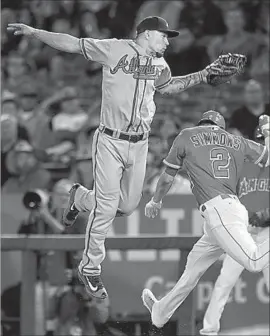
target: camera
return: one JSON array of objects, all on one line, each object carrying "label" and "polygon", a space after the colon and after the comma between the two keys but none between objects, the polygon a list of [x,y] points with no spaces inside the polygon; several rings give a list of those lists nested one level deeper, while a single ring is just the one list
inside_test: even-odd
[{"label": "camera", "polygon": [[26,208],[30,210],[35,210],[39,208],[40,206],[44,206],[48,204],[49,200],[49,195],[45,191],[38,189],[34,189],[36,190],[31,190],[26,192],[23,198],[23,203]]}]

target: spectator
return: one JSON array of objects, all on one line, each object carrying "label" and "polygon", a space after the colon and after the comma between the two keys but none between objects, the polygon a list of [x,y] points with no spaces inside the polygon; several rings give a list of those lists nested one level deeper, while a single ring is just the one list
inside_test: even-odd
[{"label": "spectator", "polygon": [[21,109],[19,113],[19,118],[23,125],[24,124],[29,129],[31,134],[32,128],[30,125],[32,122],[33,117],[35,116],[39,101],[38,100],[38,89],[36,83],[33,82],[29,80],[23,84],[20,90],[19,96],[19,100]]},{"label": "spectator", "polygon": [[209,46],[208,51],[211,60],[215,59],[221,54],[227,52],[243,54],[248,57],[248,62],[249,66],[251,65],[254,57],[258,52],[259,48],[263,43],[261,39],[256,35],[252,33],[247,32],[244,30],[245,22],[243,13],[241,8],[237,7],[229,10],[225,13],[225,22],[227,29],[227,33],[223,36],[219,36],[213,39]]},{"label": "spectator", "polygon": [[83,127],[87,127],[88,120],[88,116],[85,111],[81,109],[77,91],[74,87],[67,87],[62,91],[63,95],[60,101],[60,111],[56,115],[52,117],[50,121],[51,129],[54,135],[54,146],[52,143],[49,149],[48,147],[46,152],[50,155],[56,156],[64,154],[69,152],[75,148],[77,136],[83,128]]},{"label": "spectator", "polygon": [[12,169],[9,168],[9,154],[14,148],[17,143],[22,140],[28,141],[29,137],[27,131],[24,127],[20,126],[16,117],[8,114],[2,114],[1,117],[1,189],[6,182],[7,182],[9,178],[15,175]]},{"label": "spectator", "polygon": [[79,11],[80,2],[79,2],[75,0],[60,0],[59,3],[59,8],[58,10],[60,15],[67,18],[71,22],[72,26],[76,25],[76,24],[79,20],[80,22]]},{"label": "spectator", "polygon": [[261,33],[261,37],[263,41],[263,44],[256,55],[254,57],[250,71],[250,75],[253,77],[262,76],[266,76],[269,83],[270,66],[269,63],[269,58],[270,50],[269,46],[270,22],[270,18],[269,9],[265,14],[262,20],[264,23],[264,33]]},{"label": "spectator", "polygon": [[102,29],[99,28],[97,17],[96,18],[95,14],[90,11],[85,11],[81,14],[80,23],[80,36],[84,37],[88,37],[90,36],[93,38],[108,38],[110,34],[110,32],[104,28]]},{"label": "spectator", "polygon": [[111,36],[118,38],[122,38],[135,37],[131,33],[134,26],[134,22],[136,15],[137,11],[141,5],[145,0],[139,0],[135,1],[131,0],[118,0],[111,6],[111,10],[109,14],[111,19],[110,24],[109,30],[110,28]]},{"label": "spectator", "polygon": [[66,99],[66,91],[62,90],[56,92],[53,96],[49,97],[39,104],[36,96],[37,92],[33,84],[24,86],[21,98],[22,105],[25,109],[20,111],[19,116],[21,123],[27,128],[30,138],[30,140],[35,149],[35,153],[41,161],[45,161],[58,155],[62,155],[70,151],[74,148],[74,144],[71,143],[69,138],[65,138],[66,135],[52,129],[51,124],[53,117],[49,115],[51,111],[52,106]]},{"label": "spectator", "polygon": [[203,37],[208,36],[221,35],[225,33],[226,29],[224,22],[222,10],[211,0],[204,0],[200,1],[196,0],[186,0],[184,3],[184,7],[181,12],[179,18],[179,28],[188,28],[192,33],[197,40]]},{"label": "spectator", "polygon": [[4,115],[4,114],[13,116],[17,118],[18,116],[18,103],[16,99],[16,95],[11,92],[5,91],[4,91],[2,95],[2,115]]},{"label": "spectator", "polygon": [[[84,21],[88,26],[84,28],[84,24],[81,24],[82,32],[88,34],[84,37],[94,36],[92,37],[102,38],[111,37],[111,30],[110,30],[112,23],[112,19],[115,14],[115,10],[117,5],[114,1],[109,1],[106,0],[102,1],[90,1],[82,2],[81,15],[80,21]],[[91,30],[91,20],[92,22],[92,28],[94,35],[88,35]]]},{"label": "spectator", "polygon": [[[264,6],[263,3],[264,2],[266,3],[266,1],[260,1],[255,0],[251,1],[240,0],[239,2],[239,6],[242,10],[245,18],[245,30],[252,33],[256,33],[260,27],[260,21],[259,23],[260,17],[260,13]],[[269,15],[269,7],[268,9],[268,13]],[[263,9],[267,9],[268,8],[265,8]]]},{"label": "spectator", "polygon": [[203,45],[199,45],[198,42],[192,32],[192,31],[187,28],[184,28],[179,31],[180,33],[177,39],[175,39],[171,45],[171,51],[167,57],[167,61],[170,65],[171,70],[173,75],[187,75],[185,74],[196,72],[205,67],[210,61],[207,53],[207,49]]},{"label": "spectator", "polygon": [[255,132],[259,117],[263,114],[270,115],[270,106],[268,102],[267,105],[264,101],[263,89],[260,83],[254,80],[249,80],[246,84],[244,90],[244,105],[234,111],[229,122],[229,127],[236,135],[237,131],[242,135],[247,138],[255,140]]},{"label": "spectator", "polygon": [[1,11],[1,53],[2,57],[8,55],[8,53],[12,50],[16,49],[16,47],[21,38],[17,36],[12,35],[14,36],[8,34],[6,28],[9,22],[14,22],[15,19],[16,21],[16,17],[15,12],[10,9],[6,8],[2,8]]},{"label": "spectator", "polygon": [[53,96],[46,99],[41,103],[39,101],[40,95],[39,85],[35,80],[29,81],[29,80],[24,83],[20,89],[19,96],[19,100],[20,108],[18,114],[19,122],[27,129],[30,139],[31,144],[36,147],[39,144],[38,141],[40,139],[40,135],[45,124],[47,119],[46,113],[49,108],[51,104],[58,100],[58,96]]},{"label": "spectator", "polygon": [[54,18],[55,13],[57,13],[58,9],[58,2],[52,0],[42,1],[37,0],[33,0],[28,3],[30,12],[32,13],[35,19],[37,28],[43,29],[51,28],[51,23]]},{"label": "spectator", "polygon": [[4,68],[5,72],[5,76],[4,89],[8,90],[9,91],[18,94],[20,89],[22,88],[24,83],[29,76],[31,72],[31,67],[25,60],[22,55],[19,54],[15,52],[11,52],[5,61],[5,63],[6,63]]},{"label": "spectator", "polygon": [[49,63],[49,80],[51,84],[59,82],[64,82],[65,69],[64,62],[65,62],[63,57],[59,54],[52,57]]},{"label": "spectator", "polygon": [[50,184],[51,178],[49,172],[42,168],[39,163],[34,153],[33,147],[25,140],[22,140],[17,142],[13,149],[8,152],[5,162],[7,170],[11,176],[5,183],[2,189],[2,194],[9,193],[15,193],[24,192],[30,189],[41,188],[39,189],[47,188]]},{"label": "spectator", "polygon": [[76,27],[77,26],[72,27],[71,23],[67,18],[59,16],[60,17],[55,18],[55,19],[52,24],[52,31],[58,33],[66,33],[71,34],[74,36],[78,36],[78,31]]}]

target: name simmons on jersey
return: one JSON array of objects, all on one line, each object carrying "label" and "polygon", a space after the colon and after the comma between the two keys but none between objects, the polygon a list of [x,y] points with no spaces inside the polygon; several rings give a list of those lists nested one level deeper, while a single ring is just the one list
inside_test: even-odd
[{"label": "name simmons on jersey", "polygon": [[194,147],[197,147],[211,145],[217,145],[224,146],[229,148],[233,148],[234,150],[239,151],[241,147],[241,139],[240,137],[231,135],[227,133],[204,132],[203,132],[201,132],[197,134],[190,137],[191,142],[193,143]]},{"label": "name simmons on jersey", "polygon": [[239,198],[252,192],[261,191],[269,192],[270,190],[270,185],[269,178],[248,178],[244,177],[244,178],[240,180],[239,185]]}]

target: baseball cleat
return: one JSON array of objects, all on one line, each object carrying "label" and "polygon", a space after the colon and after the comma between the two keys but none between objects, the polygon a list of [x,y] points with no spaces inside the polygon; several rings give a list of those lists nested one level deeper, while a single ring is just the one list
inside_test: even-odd
[{"label": "baseball cleat", "polygon": [[108,297],[107,291],[106,290],[101,279],[101,276],[99,275],[89,276],[91,275],[83,275],[78,269],[78,277],[80,281],[84,284],[86,291],[89,295],[95,297],[95,298],[104,299]]},{"label": "baseball cleat", "polygon": [[142,293],[142,300],[144,305],[148,310],[150,313],[151,315],[152,311],[152,308],[155,302],[157,302],[157,300],[153,294],[149,289],[144,289]]},{"label": "baseball cleat", "polygon": [[147,308],[151,315],[152,324],[156,327],[158,328],[162,328],[164,325],[163,323],[160,323],[156,320],[158,320],[157,315],[156,317],[157,313],[156,310],[158,301],[152,292],[148,289],[144,289],[142,293],[142,300],[145,307]]},{"label": "baseball cleat", "polygon": [[79,211],[75,206],[74,200],[75,198],[75,194],[80,185],[79,183],[75,183],[71,188],[69,192],[69,199],[67,207],[64,211],[62,218],[62,223],[67,227],[71,227],[74,223],[78,216],[79,212]]}]

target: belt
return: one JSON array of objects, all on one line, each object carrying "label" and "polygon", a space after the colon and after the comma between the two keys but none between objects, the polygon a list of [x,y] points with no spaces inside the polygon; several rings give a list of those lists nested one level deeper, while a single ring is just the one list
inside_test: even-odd
[{"label": "belt", "polygon": [[148,133],[134,134],[136,135],[128,134],[115,130],[111,129],[101,125],[99,128],[100,131],[112,137],[123,140],[128,141],[133,143],[137,143],[137,142],[142,140],[146,138],[147,134]]},{"label": "belt", "polygon": [[[226,199],[230,199],[228,198],[238,200],[237,196],[226,194],[222,194],[217,197],[219,197],[224,200]],[[204,212],[206,210],[206,206],[203,204],[201,207],[201,211]]]}]

